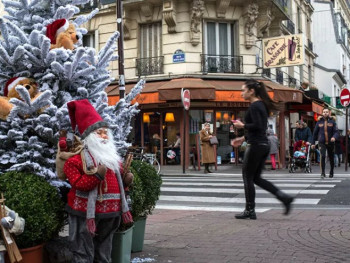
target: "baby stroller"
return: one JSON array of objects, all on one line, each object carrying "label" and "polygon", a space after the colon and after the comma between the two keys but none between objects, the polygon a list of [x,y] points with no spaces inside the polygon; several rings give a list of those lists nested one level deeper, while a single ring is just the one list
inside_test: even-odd
[{"label": "baby stroller", "polygon": [[292,148],[290,152],[289,173],[294,173],[298,167],[305,170],[303,171],[306,173],[312,173],[310,154],[311,149],[311,145],[308,145],[305,141],[299,140],[301,141],[296,142]]}]

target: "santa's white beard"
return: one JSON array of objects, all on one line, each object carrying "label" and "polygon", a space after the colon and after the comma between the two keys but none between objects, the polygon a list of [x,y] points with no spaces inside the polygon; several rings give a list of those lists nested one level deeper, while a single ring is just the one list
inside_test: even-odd
[{"label": "santa's white beard", "polygon": [[120,156],[118,155],[117,150],[114,144],[113,136],[112,132],[108,129],[108,140],[103,139],[93,132],[91,133],[85,138],[84,143],[86,145],[96,164],[96,165],[103,164],[108,168],[112,170],[116,170],[120,168],[120,164],[122,160]]}]

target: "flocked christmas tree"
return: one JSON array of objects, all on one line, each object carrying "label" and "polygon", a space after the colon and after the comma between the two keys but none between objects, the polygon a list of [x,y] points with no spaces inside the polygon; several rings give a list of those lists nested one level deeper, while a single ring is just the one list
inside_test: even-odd
[{"label": "flocked christmas tree", "polygon": [[[100,51],[96,54],[95,49],[81,46],[82,35],[86,34],[87,30],[79,26],[91,19],[98,11],[97,9],[86,15],[79,15],[79,9],[77,5],[85,5],[90,0],[20,0],[14,1],[4,0],[5,11],[9,14],[0,19],[0,28],[3,39],[0,43],[0,80],[1,94],[4,94],[4,88],[9,79],[15,77],[33,78],[37,84],[40,92],[38,96],[32,99],[27,87],[21,85],[14,87],[21,99],[11,98],[10,103],[14,106],[6,120],[0,120],[0,173],[13,170],[22,171],[30,171],[42,176],[51,182],[55,181],[55,160],[59,130],[71,130],[66,103],[72,100],[88,99],[100,114],[111,126],[120,153],[124,154],[128,145],[126,139],[131,129],[130,123],[133,116],[138,112],[137,104],[131,104],[131,100],[140,92],[145,82],[141,80],[126,97],[118,102],[116,106],[108,106],[105,88],[114,80],[107,68],[112,60],[116,60],[116,43],[119,33],[115,32]],[[75,25],[78,41],[73,50],[58,48],[50,49],[51,41],[46,35],[47,26],[60,19],[66,19]]]}]

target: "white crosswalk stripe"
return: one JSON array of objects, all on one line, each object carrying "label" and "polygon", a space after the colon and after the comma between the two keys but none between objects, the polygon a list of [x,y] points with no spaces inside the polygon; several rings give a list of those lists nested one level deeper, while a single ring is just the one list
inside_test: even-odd
[{"label": "white crosswalk stripe", "polygon": [[[206,176],[179,176],[163,177],[163,183],[161,189],[161,195],[155,209],[193,210],[212,211],[229,211],[234,212],[241,211],[245,205],[244,186],[241,178],[235,175],[222,177],[217,175],[210,175]],[[338,179],[332,179],[322,180],[317,175],[305,177],[303,174],[299,176],[294,173],[293,177],[280,176],[276,175],[264,177],[286,193],[296,197],[294,207],[304,208],[317,206],[321,199],[327,195],[336,185],[343,180]],[[282,208],[281,204],[273,195],[256,186],[256,211],[261,212],[274,208]]]}]

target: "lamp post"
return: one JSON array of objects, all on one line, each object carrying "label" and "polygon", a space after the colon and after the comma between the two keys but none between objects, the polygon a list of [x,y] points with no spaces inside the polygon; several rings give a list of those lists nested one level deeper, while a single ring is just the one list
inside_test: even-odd
[{"label": "lamp post", "polygon": [[119,55],[118,61],[119,81],[119,95],[120,99],[124,98],[125,92],[125,83],[124,62],[124,56],[123,35],[123,28],[122,17],[123,13],[122,0],[116,0],[116,4],[117,24],[117,30],[119,31],[120,35],[118,39],[118,57]]}]

